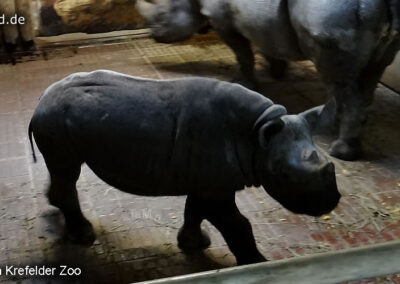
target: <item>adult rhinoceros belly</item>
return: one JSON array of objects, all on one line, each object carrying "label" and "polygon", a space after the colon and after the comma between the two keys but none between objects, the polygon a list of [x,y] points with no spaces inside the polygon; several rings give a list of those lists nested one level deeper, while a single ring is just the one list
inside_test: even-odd
[{"label": "adult rhinoceros belly", "polygon": [[303,60],[304,56],[299,48],[296,35],[291,25],[286,1],[278,0],[259,0],[255,1],[241,0],[237,0],[230,3],[235,25],[239,32],[255,44],[263,54],[272,57],[290,60]]}]

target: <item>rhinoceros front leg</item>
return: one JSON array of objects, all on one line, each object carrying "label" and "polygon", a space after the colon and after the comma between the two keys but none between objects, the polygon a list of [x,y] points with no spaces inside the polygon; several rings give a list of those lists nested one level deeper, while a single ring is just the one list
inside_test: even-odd
[{"label": "rhinoceros front leg", "polygon": [[314,62],[319,73],[327,89],[329,101],[335,103],[330,114],[327,112],[328,121],[338,123],[339,132],[339,136],[330,146],[329,152],[333,156],[345,160],[353,160],[359,157],[360,151],[360,139],[363,122],[365,121],[367,106],[366,101],[368,101],[363,92],[359,82],[361,72],[360,68],[364,62],[364,57],[358,57],[356,51],[354,53],[343,51],[339,46],[327,44],[330,42],[318,41],[313,38],[308,38],[313,42]]},{"label": "rhinoceros front leg", "polygon": [[217,32],[223,40],[233,51],[235,53],[236,59],[239,65],[239,70],[238,74],[234,77],[233,81],[253,90],[257,90],[258,86],[255,74],[254,54],[252,50],[250,41],[239,33],[232,27],[214,25]]},{"label": "rhinoceros front leg", "polygon": [[338,104],[337,113],[337,118],[339,122],[339,137],[330,145],[329,152],[332,156],[345,160],[354,160],[359,157],[361,149],[360,140],[363,124],[366,118],[366,114],[367,108],[366,99],[360,91],[356,82],[343,85],[341,84],[335,84],[332,88],[333,94]]},{"label": "rhinoceros front leg", "polygon": [[266,261],[265,257],[258,251],[253,234],[251,225],[247,218],[242,215],[238,209],[235,202],[235,194],[233,193],[223,198],[207,199],[202,200],[202,207],[206,217],[221,233],[233,254],[234,254],[239,265],[254,263]]},{"label": "rhinoceros front leg", "polygon": [[184,214],[184,223],[179,231],[178,236],[178,245],[181,249],[185,250],[198,249],[203,249],[207,248],[210,244],[210,239],[208,235],[205,231],[201,229],[201,222],[205,219],[204,212],[204,203],[202,203],[200,199],[198,199],[192,195],[188,195],[186,202]]},{"label": "rhinoceros front leg", "polygon": [[331,155],[346,160],[353,160],[357,158],[361,151],[360,142],[360,138],[364,122],[366,121],[369,107],[373,101],[375,89],[385,69],[393,60],[400,47],[400,36],[389,42],[382,42],[371,56],[369,63],[359,73],[358,78],[354,78],[343,83],[334,83],[332,89],[332,94],[335,98],[337,102],[337,114],[340,124],[339,138],[331,144],[330,151]]}]

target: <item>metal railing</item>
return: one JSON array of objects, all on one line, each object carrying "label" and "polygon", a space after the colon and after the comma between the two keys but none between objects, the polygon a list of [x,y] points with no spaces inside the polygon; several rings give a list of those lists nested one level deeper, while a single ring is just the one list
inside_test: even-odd
[{"label": "metal railing", "polygon": [[150,281],[139,282],[149,284],[201,284],[220,283],[225,284],[270,283],[279,284],[283,283],[310,284],[337,283],[348,281],[364,279],[393,274],[400,273],[400,241],[395,241],[386,243],[332,252],[311,255],[261,263],[198,273]]}]

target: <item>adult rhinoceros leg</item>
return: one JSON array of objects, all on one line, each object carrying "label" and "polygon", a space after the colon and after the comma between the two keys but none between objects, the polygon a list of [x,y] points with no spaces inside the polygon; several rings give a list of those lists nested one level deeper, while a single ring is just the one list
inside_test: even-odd
[{"label": "adult rhinoceros leg", "polygon": [[330,145],[330,154],[338,158],[346,160],[354,160],[360,155],[360,138],[363,121],[365,121],[366,109],[366,100],[359,84],[360,76],[362,67],[366,65],[363,61],[365,59],[357,54],[343,50],[338,46],[329,41],[313,41],[314,62],[319,73],[327,89],[328,95],[328,102],[334,102],[334,106],[326,117],[331,117],[326,121],[337,122],[339,127],[339,137]]},{"label": "adult rhinoceros leg", "polygon": [[220,231],[233,254],[234,254],[239,265],[261,262],[266,260],[262,254],[258,251],[253,234],[251,225],[247,218],[242,215],[238,209],[235,202],[235,195],[233,194],[226,197],[212,200],[210,199],[204,200],[203,210],[207,219]]},{"label": "adult rhinoceros leg", "polygon": [[[331,66],[330,70],[337,70],[336,75],[321,68],[319,70],[326,82],[328,87],[328,93],[335,98],[337,105],[337,117],[340,126],[338,139],[331,144],[330,149],[330,154],[341,159],[348,160],[354,160],[359,156],[361,148],[360,137],[362,133],[363,125],[367,117],[369,107],[373,100],[375,88],[387,65],[391,63],[396,53],[400,47],[400,40],[398,37],[389,42],[382,42],[371,55],[368,63],[357,71],[357,68],[360,64],[358,58],[342,56],[342,60],[340,60],[341,56],[337,56],[335,60],[330,60]],[[328,75],[331,76],[327,81]]]},{"label": "adult rhinoceros leg", "polygon": [[264,54],[264,58],[269,62],[270,73],[272,77],[278,80],[282,79],[285,75],[288,67],[288,63],[287,61],[275,58],[265,55]]},{"label": "adult rhinoceros leg", "polygon": [[341,85],[340,83],[336,83],[331,87],[333,95],[338,103],[337,114],[337,118],[339,121],[339,136],[330,146],[329,152],[333,156],[345,160],[354,160],[358,158],[360,154],[360,139],[363,123],[366,118],[367,98],[365,98],[360,90],[357,81]]},{"label": "adult rhinoceros leg", "polygon": [[239,73],[234,77],[233,81],[253,90],[257,90],[258,88],[257,81],[255,75],[254,54],[252,50],[250,41],[239,33],[232,27],[224,23],[220,23],[220,25],[216,23],[213,25],[216,31],[225,43],[232,49],[235,54],[237,61],[239,65]]},{"label": "adult rhinoceros leg", "polygon": [[201,202],[202,200],[197,198],[192,195],[188,195],[186,202],[184,214],[184,223],[179,231],[178,236],[178,245],[181,249],[185,250],[196,249],[205,249],[210,245],[210,241],[209,237],[207,233],[201,229],[201,222],[205,219],[204,212],[203,213],[205,204]]}]

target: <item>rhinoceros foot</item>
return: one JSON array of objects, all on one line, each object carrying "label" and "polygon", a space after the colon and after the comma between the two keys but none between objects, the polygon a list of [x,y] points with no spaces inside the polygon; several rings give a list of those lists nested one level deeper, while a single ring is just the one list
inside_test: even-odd
[{"label": "rhinoceros foot", "polygon": [[184,227],[183,227],[179,230],[178,237],[178,244],[179,248],[183,250],[203,249],[208,248],[211,242],[207,232],[201,229],[199,231],[195,232],[191,230],[189,230]]},{"label": "rhinoceros foot", "polygon": [[331,145],[329,149],[329,154],[332,156],[342,160],[352,161],[357,159],[360,155],[360,147],[359,143],[348,143],[340,139],[334,141]]},{"label": "rhinoceros foot", "polygon": [[238,259],[237,261],[237,265],[244,265],[258,263],[268,261],[263,255],[259,254],[257,255],[247,259]]},{"label": "rhinoceros foot", "polygon": [[92,226],[89,221],[84,220],[87,222],[84,222],[80,225],[73,225],[67,226],[67,237],[70,241],[74,243],[85,244],[91,244],[95,241],[96,237]]}]

